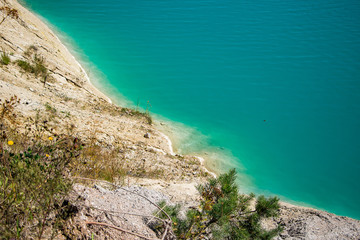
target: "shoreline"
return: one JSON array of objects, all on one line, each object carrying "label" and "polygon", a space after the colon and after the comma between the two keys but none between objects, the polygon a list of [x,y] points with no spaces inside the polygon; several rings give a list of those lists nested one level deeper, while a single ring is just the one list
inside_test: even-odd
[{"label": "shoreline", "polygon": [[[79,60],[75,57],[74,50],[73,46],[66,46],[71,44],[64,39],[62,40],[58,35],[62,35],[56,27],[52,24],[45,18],[28,8],[25,4],[23,5],[22,1],[17,2],[31,14],[42,22],[43,22],[46,27],[50,30],[55,37],[74,60],[78,66],[84,74],[87,81],[89,88],[97,93],[111,104],[118,106],[118,104],[114,103],[115,101],[111,100],[111,98],[105,94],[103,90],[101,90],[94,85],[86,70],[86,68],[82,66]],[[155,126],[155,127],[164,138],[167,142],[170,155],[175,155],[178,153],[174,152],[173,143],[169,137]],[[214,177],[217,177],[217,173],[213,172],[206,168],[205,163],[207,161],[204,157],[196,155],[196,152],[194,155],[199,161],[204,170]],[[155,121],[160,122],[160,120],[155,117]],[[100,84],[101,80],[102,79],[98,79]],[[120,105],[119,107],[125,107]],[[170,122],[165,124],[171,124]]]},{"label": "shoreline", "polygon": [[[73,46],[66,46],[71,44],[61,39],[58,35],[62,36],[58,29],[45,18],[33,11],[28,7],[27,7],[25,3],[20,0],[18,3],[21,6],[41,22],[45,25],[58,41],[67,52],[74,60],[83,73],[86,80],[87,80],[87,84],[90,89],[95,92],[94,94],[98,96],[103,98],[111,104],[118,106],[118,104],[114,103],[109,96],[106,95],[103,90],[101,90],[94,85],[86,70],[86,68],[82,66],[79,60],[75,57],[74,50]],[[169,136],[168,136],[160,130],[154,125],[157,130],[163,137],[167,143],[170,155],[174,155],[178,154],[173,150],[173,143]],[[204,170],[206,172],[213,177],[217,178],[217,173],[213,172],[206,168],[205,164],[206,160],[205,158],[200,156],[196,156],[196,152],[194,156],[199,160],[201,166]],[[160,120],[155,117],[155,121],[160,122]],[[120,105],[119,107],[125,107]],[[166,124],[171,124],[170,122]]]},{"label": "shoreline", "polygon": [[[18,4],[31,14],[46,26],[54,35],[62,45],[63,47],[74,60],[78,65],[84,75],[87,82],[86,87],[88,87],[95,92],[92,93],[100,97],[105,99],[106,100],[110,103],[115,105],[117,104],[112,103],[111,99],[94,86],[91,80],[83,66],[80,63],[76,58],[69,48],[60,40],[55,31],[51,28],[51,24],[47,24],[46,21],[44,23],[41,17],[39,19],[39,16],[35,13],[34,13],[25,6],[23,6],[19,1]],[[157,129],[159,132],[167,142],[168,147],[170,155],[175,155],[174,151],[173,150],[173,144],[168,136],[163,133]],[[207,171],[213,174],[215,173],[210,172],[205,166],[204,162],[206,161],[205,159],[201,157],[197,157],[201,163],[202,167]],[[303,207],[307,208],[309,207],[303,206],[294,205],[294,206],[299,207]],[[322,211],[324,210],[319,210],[315,208],[310,208],[318,211]],[[285,202],[286,204],[290,204],[292,205],[294,204]]]}]

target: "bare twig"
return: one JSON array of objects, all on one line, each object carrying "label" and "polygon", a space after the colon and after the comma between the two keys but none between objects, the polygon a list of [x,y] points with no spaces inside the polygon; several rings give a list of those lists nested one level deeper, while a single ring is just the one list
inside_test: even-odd
[{"label": "bare twig", "polygon": [[166,226],[164,233],[162,237],[162,240],[164,240],[167,234],[168,229],[169,225],[168,224],[164,225]]},{"label": "bare twig", "polygon": [[159,219],[161,219],[156,217],[162,210],[163,212],[163,209],[168,205],[166,204],[165,203],[164,207],[155,214],[152,216],[152,218],[145,224],[149,224],[154,218]]},{"label": "bare twig", "polygon": [[151,218],[156,219],[160,221],[164,222],[164,220],[155,216],[147,215],[138,214],[134,213],[125,212],[115,211],[103,209],[98,208],[91,206],[87,206],[89,205],[81,204],[85,207],[87,207],[101,211],[109,213],[116,213],[118,214],[129,215],[143,217],[150,217],[148,218],[153,217]]},{"label": "bare twig", "polygon": [[158,239],[150,238],[149,238],[145,236],[135,233],[129,231],[121,228],[119,227],[104,223],[96,222],[85,222],[85,224],[92,225],[98,225],[105,226],[121,231],[138,237],[148,240],[156,240]]}]

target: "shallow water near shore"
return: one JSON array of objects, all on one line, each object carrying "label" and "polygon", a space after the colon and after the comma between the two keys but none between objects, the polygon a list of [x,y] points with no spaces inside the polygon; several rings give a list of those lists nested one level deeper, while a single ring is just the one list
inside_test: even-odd
[{"label": "shallow water near shore", "polygon": [[66,0],[60,1],[26,0],[26,6],[45,18],[68,36],[68,42],[79,57],[92,78],[99,80],[94,84],[119,101],[147,108],[151,106],[150,111],[180,124],[173,127],[179,134],[173,137],[176,149],[182,153],[201,153],[202,157],[223,158],[212,168],[228,168],[235,165],[243,178],[242,184],[247,190],[262,194],[277,194],[289,200],[311,205],[338,214],[360,219],[360,188],[358,184],[360,180],[360,124],[360,2],[351,0],[289,1],[272,0],[268,1],[164,1]]}]

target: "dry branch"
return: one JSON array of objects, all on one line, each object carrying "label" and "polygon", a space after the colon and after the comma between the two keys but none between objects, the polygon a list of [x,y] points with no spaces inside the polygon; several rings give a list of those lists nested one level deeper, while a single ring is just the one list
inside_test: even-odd
[{"label": "dry branch", "polygon": [[91,208],[97,210],[105,212],[112,214],[117,213],[117,214],[128,215],[142,217],[150,218],[159,220],[160,221],[164,222],[164,220],[155,216],[149,215],[138,214],[134,213],[124,212],[108,210],[104,209],[98,208],[91,206],[83,204],[82,205],[82,206]]},{"label": "dry branch", "polygon": [[78,179],[94,181],[102,182],[113,186],[124,191],[137,195],[145,199],[155,206],[157,208],[166,215],[169,221],[172,222],[171,218],[167,213],[167,212],[163,210],[160,206],[152,201],[148,198],[142,195],[132,191],[126,189],[122,187],[107,181],[103,180],[95,179],[80,177],[73,177],[71,178]]},{"label": "dry branch", "polygon": [[[159,212],[162,212],[167,216],[168,220],[165,220],[161,219],[162,223],[163,222],[165,229],[164,234],[163,232],[162,240],[164,240],[166,238],[168,234],[170,234],[169,239],[175,239],[175,237],[172,231],[169,231],[169,229],[171,230],[172,223],[171,217],[170,217],[166,211],[157,204],[152,201],[148,198],[142,195],[132,191],[126,189],[122,187],[107,181],[103,180],[95,179],[80,177],[71,177],[74,179],[87,180],[101,182],[111,185],[117,188],[130,193],[133,194],[134,194],[147,200],[148,201],[157,208],[159,209]],[[89,224],[93,224],[102,225],[118,228],[116,227],[111,225],[99,223],[86,223]],[[110,211],[105,210],[101,209],[97,209],[107,212],[112,212]],[[160,218],[154,217],[158,219]],[[117,230],[121,230],[123,229],[119,229]],[[135,235],[137,234],[131,233]]]},{"label": "dry branch", "polygon": [[157,240],[159,239],[149,238],[148,237],[135,233],[129,231],[116,226],[104,223],[96,222],[85,222],[85,224],[90,225],[99,225],[109,227],[126,233],[142,238],[148,240]]}]

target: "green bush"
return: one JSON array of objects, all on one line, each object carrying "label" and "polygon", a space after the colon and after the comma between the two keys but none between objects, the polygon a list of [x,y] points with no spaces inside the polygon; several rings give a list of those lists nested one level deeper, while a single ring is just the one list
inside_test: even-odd
[{"label": "green bush", "polygon": [[7,54],[3,52],[1,56],[1,64],[6,65],[7,65],[11,62],[10,58]]},{"label": "green bush", "polygon": [[[210,179],[206,184],[198,186],[198,190],[201,196],[201,199],[198,208],[188,210],[184,219],[179,217],[180,206],[165,206],[165,202],[161,202],[160,205],[169,214],[172,219],[173,225],[173,231],[178,239],[201,239],[211,236],[211,239],[270,239],[274,237],[281,231],[280,227],[267,231],[261,227],[260,222],[262,219],[277,216],[279,209],[278,197],[265,198],[264,196],[259,196],[256,200],[256,204],[254,208],[250,208],[250,204],[255,198],[255,194],[250,194],[249,196],[238,193],[238,186],[235,184],[236,176],[235,168],[227,173],[219,176],[217,179]],[[167,217],[161,212],[159,216],[164,219]],[[160,224],[157,229],[161,228]]]},{"label": "green bush", "polygon": [[21,60],[18,60],[17,62],[18,66],[26,72],[33,73],[35,72],[35,69],[34,68],[29,62]]}]

